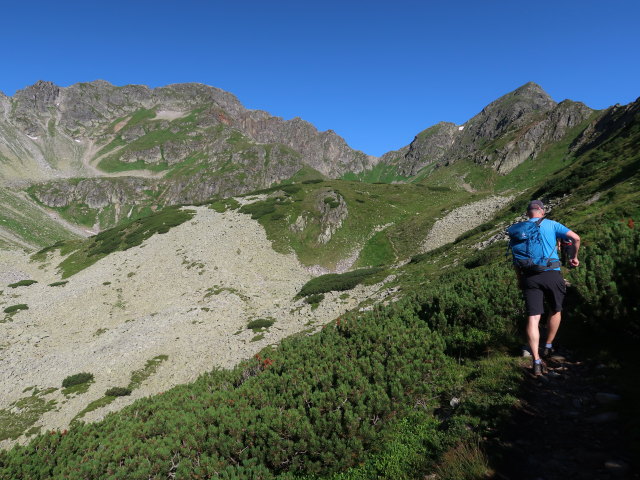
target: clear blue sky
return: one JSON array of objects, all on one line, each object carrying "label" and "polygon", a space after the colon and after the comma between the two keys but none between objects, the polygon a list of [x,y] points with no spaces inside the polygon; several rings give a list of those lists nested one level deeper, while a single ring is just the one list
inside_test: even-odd
[{"label": "clear blue sky", "polygon": [[181,82],[201,82],[234,93],[247,108],[264,110],[287,119],[300,116],[322,130],[333,129],[352,146],[374,156],[407,145],[418,132],[442,120],[462,124],[493,100],[531,80],[541,85],[557,102],[569,97],[598,109],[634,101],[640,94],[640,1],[561,0],[529,2],[509,0],[416,1],[280,0],[212,1],[114,0],[107,2],[33,0],[29,2],[6,2],[0,7],[1,23],[0,91],[10,95],[42,78],[63,86],[102,78],[116,85],[145,84],[152,87]]}]

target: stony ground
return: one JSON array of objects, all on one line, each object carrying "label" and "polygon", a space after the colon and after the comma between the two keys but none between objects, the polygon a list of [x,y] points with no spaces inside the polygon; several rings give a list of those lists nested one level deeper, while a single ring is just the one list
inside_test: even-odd
[{"label": "stony ground", "polygon": [[494,216],[496,212],[514,198],[513,196],[492,196],[476,202],[464,205],[451,211],[442,218],[437,220],[422,245],[422,251],[426,252],[437,248],[448,243],[452,242],[459,236],[467,231],[480,225]]},{"label": "stony ground", "polygon": [[[292,255],[282,255],[273,251],[262,227],[248,216],[233,212],[219,213],[200,206],[194,219],[161,235],[155,235],[139,247],[112,254],[73,276],[62,286],[48,286],[59,279],[55,270],[60,258],[50,258],[45,264],[33,263],[21,252],[0,252],[0,309],[17,304],[26,304],[30,308],[6,317],[0,325],[0,409],[20,412],[12,403],[31,394],[24,389],[35,386],[39,389],[59,388],[44,399],[57,401],[55,409],[44,414],[36,424],[44,429],[65,429],[75,415],[111,387],[128,385],[132,371],[142,369],[148,360],[159,355],[168,356],[156,372],[128,397],[121,397],[109,406],[87,414],[84,420],[93,421],[136,400],[194,380],[202,373],[218,367],[229,367],[293,333],[317,328],[376,293],[382,286],[359,287],[345,294],[328,294],[317,310],[293,297],[312,276]],[[94,373],[95,381],[86,393],[67,398],[59,391],[63,378],[81,372]],[[258,318],[274,320],[274,325],[260,335],[247,328],[247,322]],[[38,284],[13,289],[5,286],[22,279],[36,279]]]}]

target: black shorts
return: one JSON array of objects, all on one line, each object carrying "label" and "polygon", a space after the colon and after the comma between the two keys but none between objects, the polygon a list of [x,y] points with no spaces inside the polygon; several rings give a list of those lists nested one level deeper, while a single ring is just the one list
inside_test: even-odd
[{"label": "black shorts", "polygon": [[562,311],[563,303],[566,292],[566,285],[560,271],[556,270],[551,270],[531,275],[523,275],[521,285],[523,290],[528,316],[539,315],[544,314],[544,300],[546,299],[549,307],[553,313]]}]

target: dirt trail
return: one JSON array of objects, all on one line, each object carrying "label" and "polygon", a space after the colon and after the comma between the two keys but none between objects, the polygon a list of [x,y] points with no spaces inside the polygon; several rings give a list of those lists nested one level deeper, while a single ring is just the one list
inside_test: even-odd
[{"label": "dirt trail", "polygon": [[640,477],[634,470],[633,459],[628,449],[624,423],[619,414],[621,399],[612,386],[607,384],[607,374],[605,366],[578,360],[569,352],[562,352],[563,356],[557,355],[547,362],[548,372],[541,377],[533,377],[530,373],[530,362],[526,362],[525,380],[521,397],[521,406],[501,433],[501,439],[496,449],[502,460],[494,478],[514,480],[552,480],[635,479]]}]

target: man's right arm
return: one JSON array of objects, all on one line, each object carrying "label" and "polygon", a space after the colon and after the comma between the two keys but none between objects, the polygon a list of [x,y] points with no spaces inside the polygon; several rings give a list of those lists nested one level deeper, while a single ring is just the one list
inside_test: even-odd
[{"label": "man's right arm", "polygon": [[578,253],[580,246],[580,236],[572,231],[570,230],[564,235],[572,241],[574,247],[573,256],[569,259],[569,263],[574,267],[579,266]]}]

